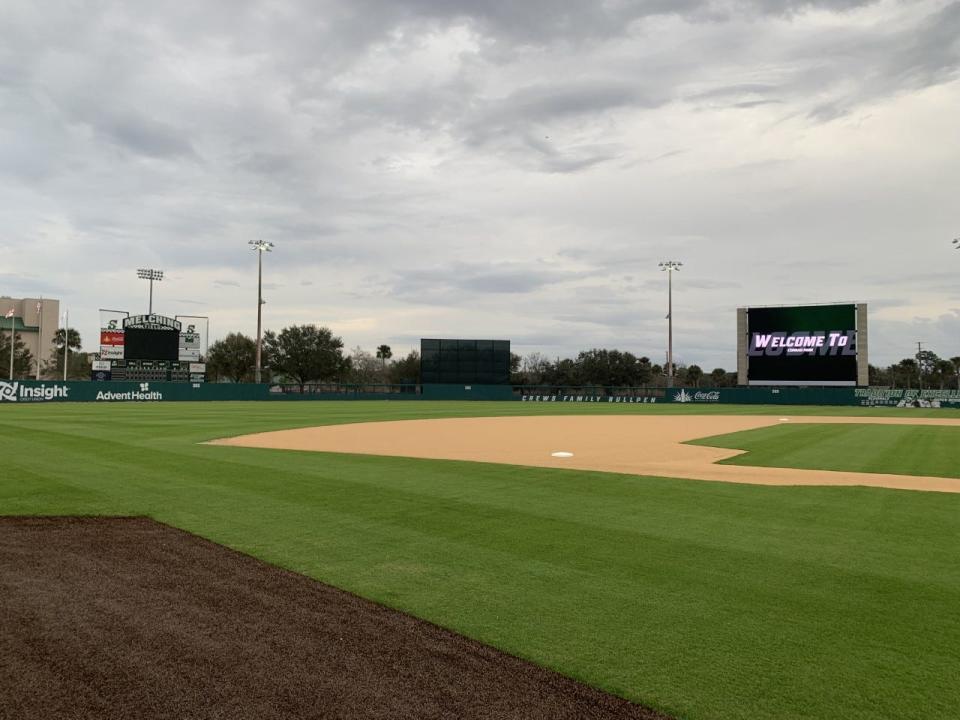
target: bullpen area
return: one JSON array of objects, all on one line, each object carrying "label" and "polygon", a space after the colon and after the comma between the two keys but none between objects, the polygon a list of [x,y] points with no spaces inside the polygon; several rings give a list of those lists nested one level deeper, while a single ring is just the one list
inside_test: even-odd
[{"label": "bullpen area", "polygon": [[[0,705],[10,717],[437,717],[954,718],[960,699],[956,676],[960,661],[960,413],[950,410],[663,405],[390,402],[214,403],[0,406],[4,445],[0,492],[0,670],[9,681]],[[280,431],[314,439],[310,448],[242,447]],[[720,468],[732,482],[703,481],[675,471],[695,456],[703,473]],[[782,484],[787,468],[810,482]],[[886,488],[872,476],[899,478]]]}]

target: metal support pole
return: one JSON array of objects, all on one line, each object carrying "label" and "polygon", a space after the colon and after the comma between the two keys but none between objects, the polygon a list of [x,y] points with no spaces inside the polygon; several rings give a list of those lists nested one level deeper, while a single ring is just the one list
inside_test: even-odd
[{"label": "metal support pole", "polygon": [[249,244],[258,254],[258,276],[257,309],[257,328],[256,349],[255,372],[255,382],[261,383],[262,371],[262,306],[264,303],[262,296],[262,258],[264,252],[271,252],[274,243],[262,240],[249,240]]},{"label": "metal support pole", "polygon": [[257,330],[256,355],[255,382],[259,384],[261,380],[262,339],[262,261],[263,251],[258,252],[258,288],[257,311]]},{"label": "metal support pole", "polygon": [[670,260],[658,263],[660,270],[668,273],[668,340],[667,363],[667,387],[671,389],[674,385],[674,371],[672,331],[672,273],[682,267],[682,263],[674,260]]},{"label": "metal support pole", "polygon": [[9,379],[12,383],[14,375],[14,362],[15,340],[15,317],[12,313],[10,319],[11,320],[10,335],[10,352],[9,375]]},{"label": "metal support pole", "polygon": [[37,358],[37,362],[35,379],[39,382],[41,371],[41,360],[43,345],[43,300],[41,296],[37,304],[38,314],[38,335]]},{"label": "metal support pole", "polygon": [[148,314],[152,314],[152,307],[153,285],[153,278],[151,277],[149,281],[149,295]]},{"label": "metal support pole", "polygon": [[922,391],[923,388],[922,383],[922,363],[921,359],[922,345],[923,343],[918,341],[917,345],[918,345],[917,361],[918,371],[918,390]]},{"label": "metal support pole", "polygon": [[672,334],[672,269],[668,273],[668,375],[667,386],[671,389],[674,385],[674,370],[673,357]]}]

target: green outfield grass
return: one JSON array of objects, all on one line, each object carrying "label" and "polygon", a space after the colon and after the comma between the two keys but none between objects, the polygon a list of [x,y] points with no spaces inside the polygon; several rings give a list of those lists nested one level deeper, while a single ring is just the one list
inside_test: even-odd
[{"label": "green outfield grass", "polygon": [[[960,697],[960,495],[851,487],[767,487],[484,464],[223,447],[196,444],[212,438],[278,428],[402,418],[554,413],[739,413],[957,416],[955,412],[828,408],[790,408],[390,402],[204,403],[0,406],[0,514],[142,514],[425,618],[597,686],[692,720],[754,718],[956,718]],[[953,438],[919,427],[912,441],[938,448]],[[835,426],[796,445],[823,443],[849,451],[848,443],[830,444],[843,427]]]},{"label": "green outfield grass", "polygon": [[696,440],[690,444],[746,450],[745,454],[725,460],[723,464],[879,473],[960,478],[960,428],[897,425],[843,425],[791,424],[785,423],[776,426]]}]

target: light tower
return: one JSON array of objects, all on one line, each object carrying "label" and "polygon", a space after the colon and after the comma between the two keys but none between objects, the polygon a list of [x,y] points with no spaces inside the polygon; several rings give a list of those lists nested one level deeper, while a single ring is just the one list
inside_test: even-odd
[{"label": "light tower", "polygon": [[260,384],[261,380],[262,340],[262,306],[264,302],[262,298],[262,257],[265,252],[271,252],[274,246],[272,242],[261,240],[251,240],[248,244],[252,246],[252,249],[258,253],[258,291],[257,314],[256,356],[255,373],[255,382]]},{"label": "light tower", "polygon": [[667,260],[659,263],[660,270],[668,273],[668,343],[667,366],[667,386],[672,388],[674,383],[674,373],[672,331],[672,272],[679,271],[682,266],[682,262]]},{"label": "light tower", "polygon": [[162,281],[163,277],[163,270],[148,269],[142,268],[137,270],[137,276],[141,279],[145,279],[149,281],[149,299],[148,314],[152,314],[153,281]]}]

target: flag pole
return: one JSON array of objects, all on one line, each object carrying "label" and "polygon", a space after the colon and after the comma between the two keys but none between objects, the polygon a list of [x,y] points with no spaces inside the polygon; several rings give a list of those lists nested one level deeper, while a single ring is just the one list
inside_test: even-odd
[{"label": "flag pole", "polygon": [[14,374],[14,362],[15,340],[15,317],[13,309],[11,309],[10,314],[11,327],[10,330],[10,354],[9,375],[9,379],[12,383]]},{"label": "flag pole", "polygon": [[67,379],[68,354],[69,342],[68,343],[69,335],[69,312],[65,311],[64,345],[64,356],[63,379],[65,383]]},{"label": "flag pole", "polygon": [[37,303],[38,317],[38,340],[37,355],[36,380],[40,381],[42,351],[43,347],[43,298],[41,296]]}]

